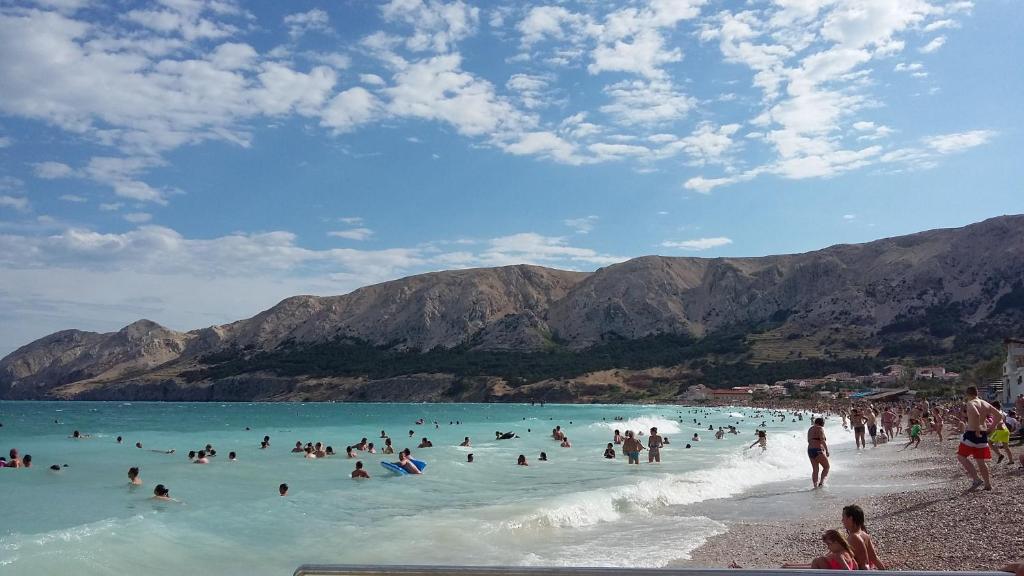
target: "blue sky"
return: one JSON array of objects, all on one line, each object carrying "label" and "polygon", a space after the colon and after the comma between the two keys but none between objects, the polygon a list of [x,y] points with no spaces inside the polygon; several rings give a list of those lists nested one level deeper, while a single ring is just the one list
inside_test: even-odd
[{"label": "blue sky", "polygon": [[337,294],[368,284],[430,270],[527,263],[584,271],[645,254],[715,257],[799,252],[1024,212],[1021,184],[1022,12],[1014,1],[862,0],[639,0],[628,2],[477,2],[430,0],[235,3],[227,0],[166,0],[152,3],[42,0],[4,3],[0,18],[0,355],[59,328],[110,331],[143,316],[179,330],[245,318],[294,293]]}]

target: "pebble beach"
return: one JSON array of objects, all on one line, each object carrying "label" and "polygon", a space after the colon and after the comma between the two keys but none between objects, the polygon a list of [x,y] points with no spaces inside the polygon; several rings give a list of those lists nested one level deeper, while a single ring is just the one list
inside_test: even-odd
[{"label": "pebble beach", "polygon": [[[827,529],[841,529],[841,509],[844,504],[858,504],[865,510],[868,529],[887,568],[897,570],[997,570],[1008,562],[1024,561],[1024,473],[1017,465],[991,464],[993,491],[964,492],[970,484],[955,458],[956,439],[948,439],[941,443],[929,435],[919,449],[900,452],[899,443],[866,449],[890,451],[894,478],[903,478],[912,489],[865,496],[849,501],[833,501],[795,519],[731,523],[727,532],[713,537],[693,552],[685,566],[727,567],[733,562],[746,568],[777,568],[786,562],[807,562],[823,553],[820,535]],[[838,471],[834,474],[859,474],[869,483],[877,468]],[[1022,452],[1018,446],[1013,452],[1018,455]]]}]

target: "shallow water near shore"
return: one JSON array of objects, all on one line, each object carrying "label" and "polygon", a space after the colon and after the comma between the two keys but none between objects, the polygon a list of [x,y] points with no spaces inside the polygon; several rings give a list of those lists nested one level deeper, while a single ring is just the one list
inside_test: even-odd
[{"label": "shallow water near shore", "polygon": [[[178,574],[188,569],[221,574],[288,574],[300,563],[471,564],[615,566],[664,566],[683,558],[743,510],[723,499],[795,482],[808,476],[804,435],[809,422],[774,419],[751,408],[699,409],[681,406],[446,404],[245,404],[1,402],[0,447],[34,455],[31,470],[0,470],[4,514],[0,518],[0,566],[20,574],[106,574],[132,572]],[[358,482],[348,478],[355,461],[343,457],[344,447],[365,437],[381,446],[381,429],[390,435],[397,450],[408,447],[429,466],[422,477],[404,477],[387,473],[379,463],[393,457],[359,453],[373,479]],[[607,461],[600,456],[614,429],[648,430],[653,425],[672,440],[658,465],[629,466],[623,458]],[[310,461],[290,452],[296,441],[323,441],[343,455]],[[189,464],[186,453],[212,443],[219,454],[206,466]],[[840,457],[853,446],[835,420],[827,426]],[[767,421],[769,451],[747,450],[761,421]],[[706,428],[738,423],[740,433],[717,442]],[[164,483],[181,503],[151,501],[155,484]],[[556,424],[565,429],[574,447],[561,449],[549,434]],[[130,490],[125,472],[139,465],[145,486]],[[519,439],[494,441],[494,431],[516,431]],[[67,438],[75,428],[93,437],[83,441]],[[696,431],[702,438],[690,451],[683,448]],[[416,449],[421,437],[429,437],[435,448]],[[278,497],[277,485],[289,483],[290,496]],[[530,467],[515,466],[517,455],[526,454]],[[263,435],[272,436],[270,449],[258,449]],[[466,435],[473,439],[473,448],[456,447]],[[50,464],[69,464],[60,473],[48,470]],[[549,462],[537,461],[540,451],[548,452]],[[228,462],[229,451],[238,452],[238,462]],[[465,463],[468,452],[475,454],[475,464]],[[151,452],[175,448],[174,455]]]}]

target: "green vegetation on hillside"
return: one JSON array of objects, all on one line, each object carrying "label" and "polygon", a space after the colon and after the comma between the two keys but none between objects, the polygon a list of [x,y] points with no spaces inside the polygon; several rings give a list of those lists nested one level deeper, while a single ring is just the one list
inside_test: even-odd
[{"label": "green vegetation on hillside", "polygon": [[229,351],[202,358],[211,367],[182,374],[190,381],[222,378],[251,372],[267,372],[282,376],[365,376],[376,379],[416,373],[448,373],[460,376],[498,376],[515,385],[555,378],[568,378],[591,372],[615,368],[640,369],[658,366],[674,366],[699,358],[722,356],[736,357],[748,351],[744,334],[737,331],[697,339],[683,335],[659,335],[633,340],[616,339],[577,352],[560,346],[538,352],[473,351],[464,348],[436,349],[425,352],[410,350],[396,350],[350,339],[311,345],[288,344],[272,351],[249,354],[239,351]]}]

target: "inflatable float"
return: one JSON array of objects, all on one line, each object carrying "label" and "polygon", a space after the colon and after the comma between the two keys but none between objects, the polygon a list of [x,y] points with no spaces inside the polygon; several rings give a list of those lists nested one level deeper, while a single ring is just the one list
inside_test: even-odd
[{"label": "inflatable float", "polygon": [[[409,473],[397,463],[391,462],[381,462],[381,465],[388,470],[395,473],[403,475],[409,475]],[[426,464],[425,462],[413,459],[410,459],[421,472],[425,470]]]}]

